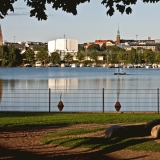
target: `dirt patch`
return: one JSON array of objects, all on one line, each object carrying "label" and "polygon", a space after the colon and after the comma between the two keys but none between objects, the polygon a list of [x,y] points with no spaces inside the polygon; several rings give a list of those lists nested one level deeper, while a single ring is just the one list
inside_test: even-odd
[{"label": "dirt patch", "polygon": [[[4,128],[0,128],[0,158],[1,160],[8,159],[19,159],[21,160],[35,158],[39,160],[43,159],[74,160],[101,160],[105,159],[110,160],[116,159],[119,160],[126,159],[130,160],[132,159],[155,160],[159,160],[160,154],[159,152],[137,151],[131,151],[127,149],[125,149],[125,145],[123,148],[118,146],[115,146],[111,148],[101,151],[100,151],[96,149],[90,150],[92,149],[78,148],[69,148],[61,146],[53,145],[49,144],[45,145],[40,143],[40,140],[47,134],[66,129],[84,128],[89,127],[87,128],[96,127],[102,127],[106,126],[107,128],[107,125],[94,125],[88,124],[90,125],[86,125],[58,126],[46,126],[24,127]],[[86,135],[88,136],[101,137],[105,137],[104,136],[103,132],[99,132],[98,134],[92,133]],[[139,137],[140,139],[145,138],[143,137]],[[144,137],[146,138],[150,138],[152,137]],[[159,140],[155,141],[159,142]]]}]

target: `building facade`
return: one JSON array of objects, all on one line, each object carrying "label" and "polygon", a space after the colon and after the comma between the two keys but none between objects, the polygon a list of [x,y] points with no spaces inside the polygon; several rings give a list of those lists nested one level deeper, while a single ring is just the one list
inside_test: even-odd
[{"label": "building facade", "polygon": [[99,44],[99,45],[101,48],[103,44],[106,44],[106,46],[114,46],[115,44],[116,43],[112,40],[95,40],[94,44]]},{"label": "building facade", "polygon": [[4,45],[3,44],[3,39],[1,26],[0,24],[0,46]]},{"label": "building facade", "polygon": [[78,40],[72,39],[56,39],[58,40],[53,40],[48,42],[48,47],[49,55],[53,52],[57,51],[60,55],[61,59],[63,59],[65,55],[65,54],[69,53],[73,55],[74,56],[76,56],[78,51]]}]

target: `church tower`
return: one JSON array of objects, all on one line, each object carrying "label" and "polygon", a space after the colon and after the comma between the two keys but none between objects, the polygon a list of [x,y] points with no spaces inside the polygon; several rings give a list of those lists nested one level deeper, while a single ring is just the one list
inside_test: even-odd
[{"label": "church tower", "polygon": [[0,46],[4,45],[3,44],[3,39],[2,35],[1,24],[0,27]]},{"label": "church tower", "polygon": [[116,40],[116,44],[120,44],[120,36],[119,25],[118,28]]}]

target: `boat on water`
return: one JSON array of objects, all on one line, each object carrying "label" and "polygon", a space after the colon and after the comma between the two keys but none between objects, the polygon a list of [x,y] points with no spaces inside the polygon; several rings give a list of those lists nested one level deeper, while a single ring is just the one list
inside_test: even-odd
[{"label": "boat on water", "polygon": [[81,63],[80,66],[81,67],[86,67],[86,65]]},{"label": "boat on water", "polygon": [[43,65],[41,61],[36,61],[35,63],[35,67],[43,67]]},{"label": "boat on water", "polygon": [[25,66],[23,67],[32,67],[32,65],[28,63],[23,65]]},{"label": "boat on water", "polygon": [[50,67],[54,67],[54,64],[52,63],[48,63],[47,66]]},{"label": "boat on water", "polygon": [[92,67],[97,67],[97,65],[98,64],[94,63],[93,62]]},{"label": "boat on water", "polygon": [[71,64],[71,68],[72,67],[74,68],[79,67],[79,65],[74,63],[75,64]]},{"label": "boat on water", "polygon": [[126,75],[126,72],[122,71],[123,70],[118,68],[118,71],[113,74],[116,75]]}]

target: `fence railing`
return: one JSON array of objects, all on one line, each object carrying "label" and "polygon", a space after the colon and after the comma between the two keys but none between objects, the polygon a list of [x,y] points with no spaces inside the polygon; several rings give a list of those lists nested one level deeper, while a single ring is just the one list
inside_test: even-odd
[{"label": "fence railing", "polygon": [[52,89],[17,89],[9,90],[3,89],[0,98],[0,111],[11,111],[34,112],[59,112],[57,105],[60,100],[60,93],[62,93],[61,99],[64,105],[62,112],[116,112],[115,108],[115,104],[118,100],[121,105],[120,112],[155,112],[159,113],[159,89],[131,89],[133,90],[127,89],[82,89]]}]

